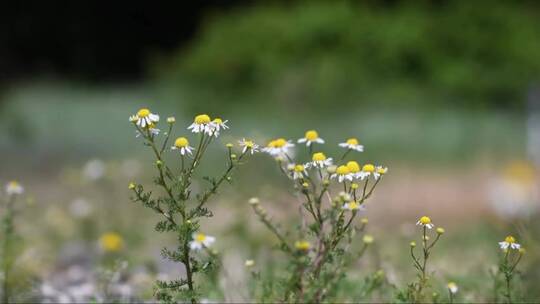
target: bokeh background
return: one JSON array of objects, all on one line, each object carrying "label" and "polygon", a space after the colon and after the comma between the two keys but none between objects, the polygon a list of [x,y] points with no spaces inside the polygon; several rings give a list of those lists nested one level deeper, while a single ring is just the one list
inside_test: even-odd
[{"label": "bokeh background", "polygon": [[[328,144],[323,148],[329,153],[338,153],[337,143],[356,135],[367,149],[357,160],[384,164],[391,169],[366,211],[377,243],[371,260],[352,272],[373,271],[384,267],[393,283],[402,285],[413,277],[406,253],[416,219],[426,213],[449,232],[435,263],[441,283],[452,278],[462,286],[465,300],[489,300],[489,277],[489,268],[497,262],[497,241],[513,232],[529,250],[522,288],[528,299],[539,299],[539,290],[531,288],[539,278],[538,233],[540,142],[540,4],[535,1],[457,1],[206,1],[179,7],[144,3],[3,3],[0,12],[0,148],[2,155],[0,181],[19,180],[28,192],[16,226],[25,240],[19,261],[21,298],[41,294],[83,298],[98,291],[104,257],[98,246],[100,236],[112,231],[124,238],[119,258],[128,262],[114,284],[115,292],[130,297],[151,298],[151,281],[157,276],[175,276],[183,270],[160,260],[160,246],[173,243],[174,238],[153,236],[154,216],[129,201],[128,181],[150,184],[152,171],[151,156],[136,137],[127,117],[145,106],[165,117],[173,115],[177,118],[176,134],[182,134],[194,115],[202,112],[228,119],[232,131],[225,133],[221,144],[249,136],[262,145],[271,137],[301,138],[306,129],[317,129]],[[281,179],[269,156],[258,155],[238,173],[237,179],[214,204],[216,217],[209,223],[208,233],[216,236],[229,265],[241,265],[246,258],[263,259],[272,253],[267,244],[273,240],[253,217],[245,201],[257,195],[276,217],[286,220],[297,207],[285,180]],[[208,173],[221,171],[218,144],[205,169]],[[213,296],[239,300],[246,295],[217,293]],[[244,274],[238,273],[233,281],[241,282]]]}]

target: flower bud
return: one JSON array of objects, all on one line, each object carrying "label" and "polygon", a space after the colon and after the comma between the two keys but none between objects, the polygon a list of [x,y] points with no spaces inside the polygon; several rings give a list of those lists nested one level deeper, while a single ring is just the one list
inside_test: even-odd
[{"label": "flower bud", "polygon": [[161,160],[157,160],[156,163],[157,166],[160,167],[164,164],[163,163]]},{"label": "flower bud", "polygon": [[176,121],[175,117],[169,117],[166,119],[167,123],[172,124],[176,122]]},{"label": "flower bud", "polygon": [[410,247],[414,248],[415,246],[416,248],[416,242],[412,241],[411,243],[410,241]]},{"label": "flower bud", "polygon": [[363,218],[360,220],[361,224],[365,225],[368,224],[368,218]]},{"label": "flower bud", "polygon": [[445,229],[441,227],[438,227],[436,230],[437,234],[440,234],[441,235],[445,233]]},{"label": "flower bud", "polygon": [[233,144],[231,143],[227,143],[226,146],[228,148],[232,148],[233,146]]},{"label": "flower bud", "polygon": [[255,197],[253,197],[249,199],[248,202],[251,205],[258,205],[260,201],[259,202],[259,198]]},{"label": "flower bud", "polygon": [[134,190],[136,187],[136,185],[132,182],[130,182],[128,186],[128,187],[130,190]]},{"label": "flower bud", "polygon": [[245,262],[245,266],[249,268],[253,267],[255,265],[255,261],[253,260],[246,260]]},{"label": "flower bud", "polygon": [[366,244],[372,244],[374,241],[374,237],[370,235],[367,235],[367,234],[363,236],[363,242]]}]

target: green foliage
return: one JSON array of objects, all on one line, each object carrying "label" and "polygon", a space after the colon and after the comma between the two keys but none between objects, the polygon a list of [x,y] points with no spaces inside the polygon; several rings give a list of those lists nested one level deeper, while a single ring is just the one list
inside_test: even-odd
[{"label": "green foliage", "polygon": [[400,1],[392,4],[371,4],[362,2],[306,1],[294,3],[257,5],[241,8],[209,20],[198,37],[188,49],[180,51],[162,63],[155,71],[173,91],[189,100],[195,109],[204,97],[216,106],[225,98],[228,104],[252,104],[255,98],[259,104],[274,106],[284,104],[305,106],[305,112],[321,106],[328,110],[363,101],[418,102],[426,104],[443,104],[476,107],[499,105],[518,107],[522,104],[527,88],[540,77],[540,21],[535,10],[537,3],[475,1],[461,1],[433,3]]}]

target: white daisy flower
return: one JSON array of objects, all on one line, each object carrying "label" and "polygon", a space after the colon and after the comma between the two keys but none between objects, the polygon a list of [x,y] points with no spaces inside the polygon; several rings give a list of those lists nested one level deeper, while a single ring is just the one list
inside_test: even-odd
[{"label": "white daisy flower", "polygon": [[346,166],[349,170],[349,174],[353,180],[360,177],[361,169],[361,168],[357,161],[350,161],[348,162],[347,162]]},{"label": "white daisy flower", "polygon": [[19,195],[24,193],[24,190],[23,186],[16,181],[11,181],[6,185],[5,189],[6,193],[11,196],[15,195]]},{"label": "white daisy flower", "polygon": [[512,236],[507,236],[504,241],[500,242],[499,243],[500,248],[504,250],[509,248],[512,249],[518,249],[522,246],[521,245],[517,243],[515,238]]},{"label": "white daisy flower", "polygon": [[199,114],[201,115],[197,115],[194,119],[194,121],[188,128],[188,130],[190,130],[194,133],[205,133],[209,135],[213,135],[215,126],[212,123],[210,116],[206,114]]},{"label": "white daisy flower", "polygon": [[215,241],[215,237],[203,234],[204,233],[195,233],[192,235],[193,239],[189,244],[190,248],[193,250],[200,250],[204,248],[209,248]]},{"label": "white daisy flower", "polygon": [[312,143],[314,143],[324,144],[325,141],[321,138],[319,136],[317,131],[313,130],[310,130],[306,132],[304,138],[302,138],[298,139],[298,143],[307,143],[305,144],[309,147]]},{"label": "white daisy flower", "polygon": [[305,166],[301,164],[297,164],[299,165],[294,165],[292,172],[292,176],[294,180],[298,179],[302,179],[307,176],[308,176]]},{"label": "white daisy flower", "polygon": [[359,144],[359,141],[355,138],[348,138],[346,142],[342,143],[339,144],[340,147],[343,147],[348,149],[353,150],[360,152],[363,152],[364,150],[364,146]]},{"label": "white daisy flower", "polygon": [[211,130],[212,134],[210,134],[215,136],[215,137],[219,136],[220,131],[222,130],[229,129],[229,127],[225,124],[229,121],[227,120],[224,121],[220,118],[216,118],[210,123],[211,127]]},{"label": "white daisy flower", "polygon": [[383,176],[384,175],[388,172],[388,167],[378,166],[375,168],[375,172],[374,170],[373,175],[375,179],[376,180]]},{"label": "white daisy flower", "polygon": [[424,226],[428,228],[428,229],[432,229],[434,226],[434,225],[431,221],[431,219],[427,216],[423,216],[417,221],[416,225]]},{"label": "white daisy flower", "polygon": [[363,166],[361,171],[359,172],[357,176],[360,180],[364,180],[364,179],[369,177],[372,173],[375,177],[375,166],[372,164],[367,164]]},{"label": "white daisy flower", "polygon": [[144,128],[149,125],[155,125],[158,121],[159,123],[159,115],[151,113],[149,109],[145,108],[143,108],[138,111],[136,115],[130,117],[130,122],[135,122],[138,127]]},{"label": "white daisy flower", "polygon": [[344,165],[340,165],[342,166],[337,167],[335,173],[331,175],[331,178],[337,178],[339,183],[341,183],[348,180],[352,182],[353,178],[350,174],[350,171],[348,167]]},{"label": "white daisy flower", "polygon": [[187,154],[192,155],[193,147],[189,146],[189,142],[187,138],[183,137],[180,137],[175,140],[174,146],[171,147],[172,150],[178,150],[182,156]]},{"label": "white daisy flower", "polygon": [[449,282],[447,285],[447,287],[451,294],[455,294],[457,293],[459,289],[456,283],[454,282]]},{"label": "white daisy flower", "polygon": [[253,155],[254,153],[259,151],[259,145],[255,144],[254,142],[250,140],[246,140],[244,137],[240,142],[239,140],[239,145],[243,147],[242,152],[243,154],[247,152],[248,150]]},{"label": "white daisy flower", "polygon": [[354,211],[362,209],[364,209],[364,206],[354,201],[349,201],[351,202],[346,203],[342,206],[342,210],[343,209],[351,211]]},{"label": "white daisy flower", "polygon": [[294,145],[290,140],[288,141],[283,138],[279,138],[274,140],[273,140],[268,143],[267,147],[263,148],[262,151],[267,153],[273,156],[279,156],[287,153],[289,149],[290,148],[294,146]]},{"label": "white daisy flower", "polygon": [[306,164],[307,169],[312,167],[321,169],[332,165],[332,158],[327,158],[325,154],[321,152],[318,152],[313,154],[312,158],[312,162]]}]

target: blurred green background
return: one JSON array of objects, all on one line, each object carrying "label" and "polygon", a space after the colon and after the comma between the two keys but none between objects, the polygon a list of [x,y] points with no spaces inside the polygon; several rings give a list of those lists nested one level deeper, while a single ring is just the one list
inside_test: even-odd
[{"label": "blurred green background", "polygon": [[[395,223],[403,238],[411,237],[409,223],[425,212],[433,214],[436,221],[456,230],[452,239],[466,246],[485,246],[474,252],[476,258],[510,230],[520,234],[532,248],[537,240],[519,228],[535,222],[539,205],[537,172],[538,149],[534,144],[540,133],[539,126],[531,123],[540,107],[535,93],[540,81],[540,3],[533,1],[458,1],[210,1],[176,9],[166,6],[84,4],[80,9],[77,5],[38,4],[28,7],[13,5],[1,10],[7,25],[0,30],[0,147],[3,157],[0,181],[16,178],[26,185],[36,204],[53,215],[41,218],[41,211],[33,209],[27,216],[55,231],[30,229],[26,238],[45,243],[50,253],[43,260],[55,262],[67,243],[76,239],[95,240],[103,230],[121,231],[131,248],[146,248],[154,262],[160,259],[144,236],[131,228],[143,210],[128,204],[128,192],[122,192],[131,178],[150,183],[150,156],[137,139],[127,117],[146,106],[163,117],[177,116],[176,134],[185,133],[195,114],[204,113],[229,119],[230,132],[224,134],[221,144],[249,136],[263,146],[272,137],[301,138],[307,129],[317,129],[328,145],[323,148],[330,153],[339,151],[336,144],[354,135],[367,147],[358,161],[381,163],[391,167],[388,178],[369,215],[382,221],[374,229],[391,238],[395,236],[386,223]],[[267,156],[259,155],[248,165],[223,200],[237,209],[220,208],[223,223],[212,228],[217,234],[226,225],[228,232],[247,237],[251,253],[259,251],[265,242],[249,236],[249,227],[233,222],[230,217],[251,218],[244,201],[254,194],[285,208],[291,196],[278,189],[286,185]],[[80,196],[92,202],[96,218],[87,226],[68,221],[68,206]],[[106,182],[93,184],[83,179],[89,160],[100,159],[106,168]],[[441,262],[449,277],[466,278],[468,263],[455,271],[452,264]],[[382,257],[399,260],[398,248],[409,241],[382,249]],[[540,275],[537,271],[540,258],[536,255],[527,274],[531,282]],[[150,232],[152,219],[145,218],[140,228]],[[449,248],[447,256],[464,254],[461,249]],[[211,173],[222,169],[210,164],[205,169]],[[141,255],[129,259],[146,261],[151,258]],[[65,234],[65,226],[81,228]],[[215,162],[222,156],[216,152],[210,159]],[[51,268],[39,268],[42,273],[51,273]]]}]

